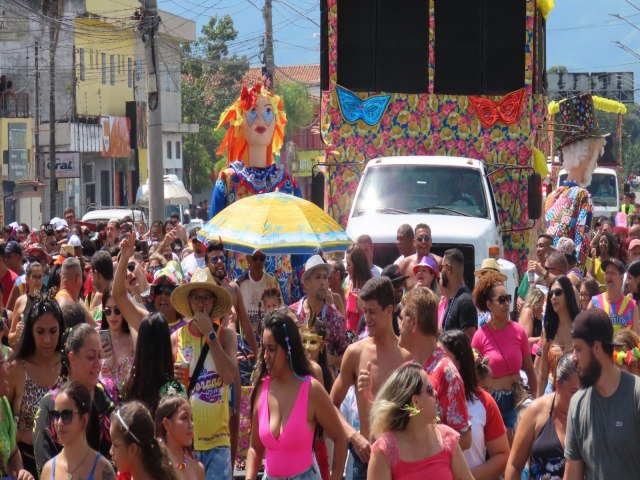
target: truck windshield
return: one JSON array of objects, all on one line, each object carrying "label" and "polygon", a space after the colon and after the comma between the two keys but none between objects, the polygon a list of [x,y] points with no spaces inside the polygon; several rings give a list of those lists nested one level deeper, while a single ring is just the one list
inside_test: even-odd
[{"label": "truck windshield", "polygon": [[[610,206],[617,207],[618,202],[617,185],[616,175],[604,173],[594,173],[590,185],[585,187],[592,196],[592,200],[595,206]],[[564,173],[559,176],[559,185],[562,185],[566,180],[568,174]]]},{"label": "truck windshield", "polygon": [[[489,212],[483,180],[480,171],[467,168],[427,165],[381,165],[369,169],[366,174],[354,208],[354,216],[378,212],[391,214],[414,213],[421,211],[433,214],[452,215],[453,210],[472,217],[488,218]],[[440,209],[432,207],[445,207]]]}]

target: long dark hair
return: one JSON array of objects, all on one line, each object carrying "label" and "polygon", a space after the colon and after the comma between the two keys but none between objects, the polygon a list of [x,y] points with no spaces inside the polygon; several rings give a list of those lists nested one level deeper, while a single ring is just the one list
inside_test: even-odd
[{"label": "long dark hair", "polygon": [[124,404],[111,415],[111,424],[118,433],[123,441],[128,445],[136,443],[141,451],[140,460],[145,471],[151,478],[167,480],[178,480],[178,475],[170,460],[169,455],[165,447],[161,445],[155,436],[155,428],[153,419],[150,412],[144,404],[138,401],[134,401]]},{"label": "long dark hair", "polygon": [[64,393],[73,401],[80,415],[90,414],[92,409],[92,402],[89,390],[82,384],[76,381],[72,381],[64,384],[58,392],[58,396]]},{"label": "long dark hair", "polygon": [[[112,289],[110,285],[102,294],[102,309],[105,310],[107,302],[112,295]],[[130,328],[127,321],[123,315],[122,322],[122,327],[124,333],[130,333]],[[101,330],[109,330],[109,325],[103,313],[102,315],[101,326],[100,325]]]},{"label": "long dark hair", "polygon": [[[608,242],[608,255],[611,257],[616,257],[618,250],[618,244],[613,235],[606,231],[601,231],[599,239],[603,236],[607,238]],[[596,253],[599,257],[602,253],[599,245],[600,241],[598,238],[598,242],[596,245]]]},{"label": "long dark hair", "polygon": [[52,314],[58,323],[58,337],[56,345],[56,351],[62,352],[63,343],[64,323],[62,313],[58,304],[55,300],[45,299],[34,304],[27,314],[20,344],[12,359],[25,360],[35,353],[36,349],[33,330],[37,321],[45,314]]},{"label": "long dark hair", "polygon": [[363,249],[356,245],[349,248],[346,253],[350,258],[350,260],[353,265],[351,281],[354,288],[362,288],[363,286],[372,276],[367,257]]},{"label": "long dark hair", "polygon": [[[559,283],[564,293],[566,303],[570,318],[573,321],[580,311],[574,292],[573,286],[570,280],[567,276],[561,275],[556,278],[555,282]],[[558,315],[553,308],[551,301],[551,293],[547,299],[545,314],[544,328],[546,337],[549,341],[554,339],[559,327],[559,319]]]},{"label": "long dark hair", "polygon": [[[328,394],[331,390],[334,382],[333,374],[328,364],[328,356],[326,344],[323,344],[323,346],[319,353],[317,364],[321,367],[323,377],[324,387]],[[323,341],[326,340],[327,330],[325,323],[322,319],[317,319],[312,329],[315,333],[323,338]]]},{"label": "long dark hair", "polygon": [[174,380],[174,370],[172,346],[168,324],[164,316],[159,313],[153,313],[143,319],[139,327],[134,359],[132,368],[123,388],[122,395],[126,401],[138,400],[144,403],[154,415],[159,401],[159,393],[162,386],[169,382]]},{"label": "long dark hair", "polygon": [[156,437],[166,441],[167,433],[163,421],[166,418],[171,419],[180,407],[185,403],[190,405],[189,400],[184,396],[176,394],[170,394],[161,399],[157,408],[155,416],[155,433]]},{"label": "long dark hair", "polygon": [[440,341],[454,356],[459,365],[459,372],[464,384],[465,396],[468,402],[474,400],[473,394],[479,390],[477,376],[477,371],[473,352],[469,338],[462,330],[450,330],[442,333],[440,337]]},{"label": "long dark hair", "polygon": [[[269,314],[264,321],[263,332],[267,330],[271,331],[277,344],[282,347],[286,352],[290,351],[289,357],[290,365],[294,374],[300,377],[311,375],[311,367],[305,350],[303,346],[298,327],[292,317],[295,317],[295,313],[290,309],[286,308],[282,308],[274,311]],[[253,405],[257,388],[261,383],[266,374],[266,367],[264,359],[264,346],[261,346],[259,353],[253,392],[251,398],[251,404]]]}]

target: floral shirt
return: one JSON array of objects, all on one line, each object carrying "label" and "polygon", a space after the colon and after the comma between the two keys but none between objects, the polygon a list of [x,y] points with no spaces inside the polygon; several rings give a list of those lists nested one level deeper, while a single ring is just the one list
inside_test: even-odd
[{"label": "floral shirt", "polygon": [[[350,343],[345,325],[345,321],[341,314],[332,306],[325,304],[321,312],[322,318],[326,326],[327,332],[325,343],[327,347],[327,352],[332,355],[337,356],[342,355]],[[303,307],[306,297],[303,297],[301,300],[289,306],[296,314],[300,323],[307,324],[308,320],[306,311]]]},{"label": "floral shirt", "polygon": [[458,371],[453,363],[446,355],[442,347],[437,347],[430,358],[423,366],[436,393],[437,405],[438,405],[437,412],[441,423],[445,424],[459,432],[465,432],[470,428],[471,423],[467,407],[463,381]]},{"label": "floral shirt", "polygon": [[571,182],[565,182],[565,184],[554,191],[548,197],[545,204],[545,221],[546,233],[554,237],[553,246],[556,247],[559,237],[568,237],[574,241],[576,248],[576,255],[579,263],[584,265],[586,259],[589,254],[590,246],[589,232],[591,228],[593,208],[593,204],[590,195],[587,190]]}]

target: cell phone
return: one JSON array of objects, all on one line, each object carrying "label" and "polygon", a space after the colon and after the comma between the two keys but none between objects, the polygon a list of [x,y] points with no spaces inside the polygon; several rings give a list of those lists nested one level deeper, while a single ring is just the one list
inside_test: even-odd
[{"label": "cell phone", "polygon": [[101,344],[107,343],[107,344],[111,345],[111,335],[109,329],[104,329],[106,330],[100,330],[100,336]]}]

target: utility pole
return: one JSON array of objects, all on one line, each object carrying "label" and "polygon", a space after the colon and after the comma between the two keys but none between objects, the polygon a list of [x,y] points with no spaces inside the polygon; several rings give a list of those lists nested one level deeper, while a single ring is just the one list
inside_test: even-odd
[{"label": "utility pole", "polygon": [[56,217],[56,196],[57,192],[56,173],[55,167],[56,165],[56,118],[55,120],[56,106],[55,75],[55,60],[60,28],[60,12],[61,2],[58,0],[49,2],[49,14],[52,19],[49,24],[49,90],[49,126],[50,130],[49,141],[49,157],[50,177],[49,218]]},{"label": "utility pole", "polygon": [[147,74],[148,114],[148,175],[149,197],[149,212],[150,222],[164,220],[164,171],[162,145],[162,118],[160,106],[160,94],[158,86],[158,76],[157,33],[159,22],[159,18],[157,14],[157,0],[146,0],[141,24],[143,33],[142,39],[145,44]]},{"label": "utility pole", "polygon": [[39,81],[40,77],[39,66],[39,42],[35,41],[35,101],[34,112],[35,122],[34,129],[35,151],[36,166],[35,173],[35,177],[39,182],[43,181],[44,175],[44,170],[41,164],[42,160],[41,155],[40,140],[40,86]]},{"label": "utility pole", "polygon": [[[273,33],[272,10],[272,0],[265,0],[263,11],[263,16],[265,24],[264,49],[264,60],[263,77],[266,83],[270,81],[273,84],[273,80],[275,72],[274,50],[273,43]],[[268,89],[273,89],[273,85],[265,85]]]}]

